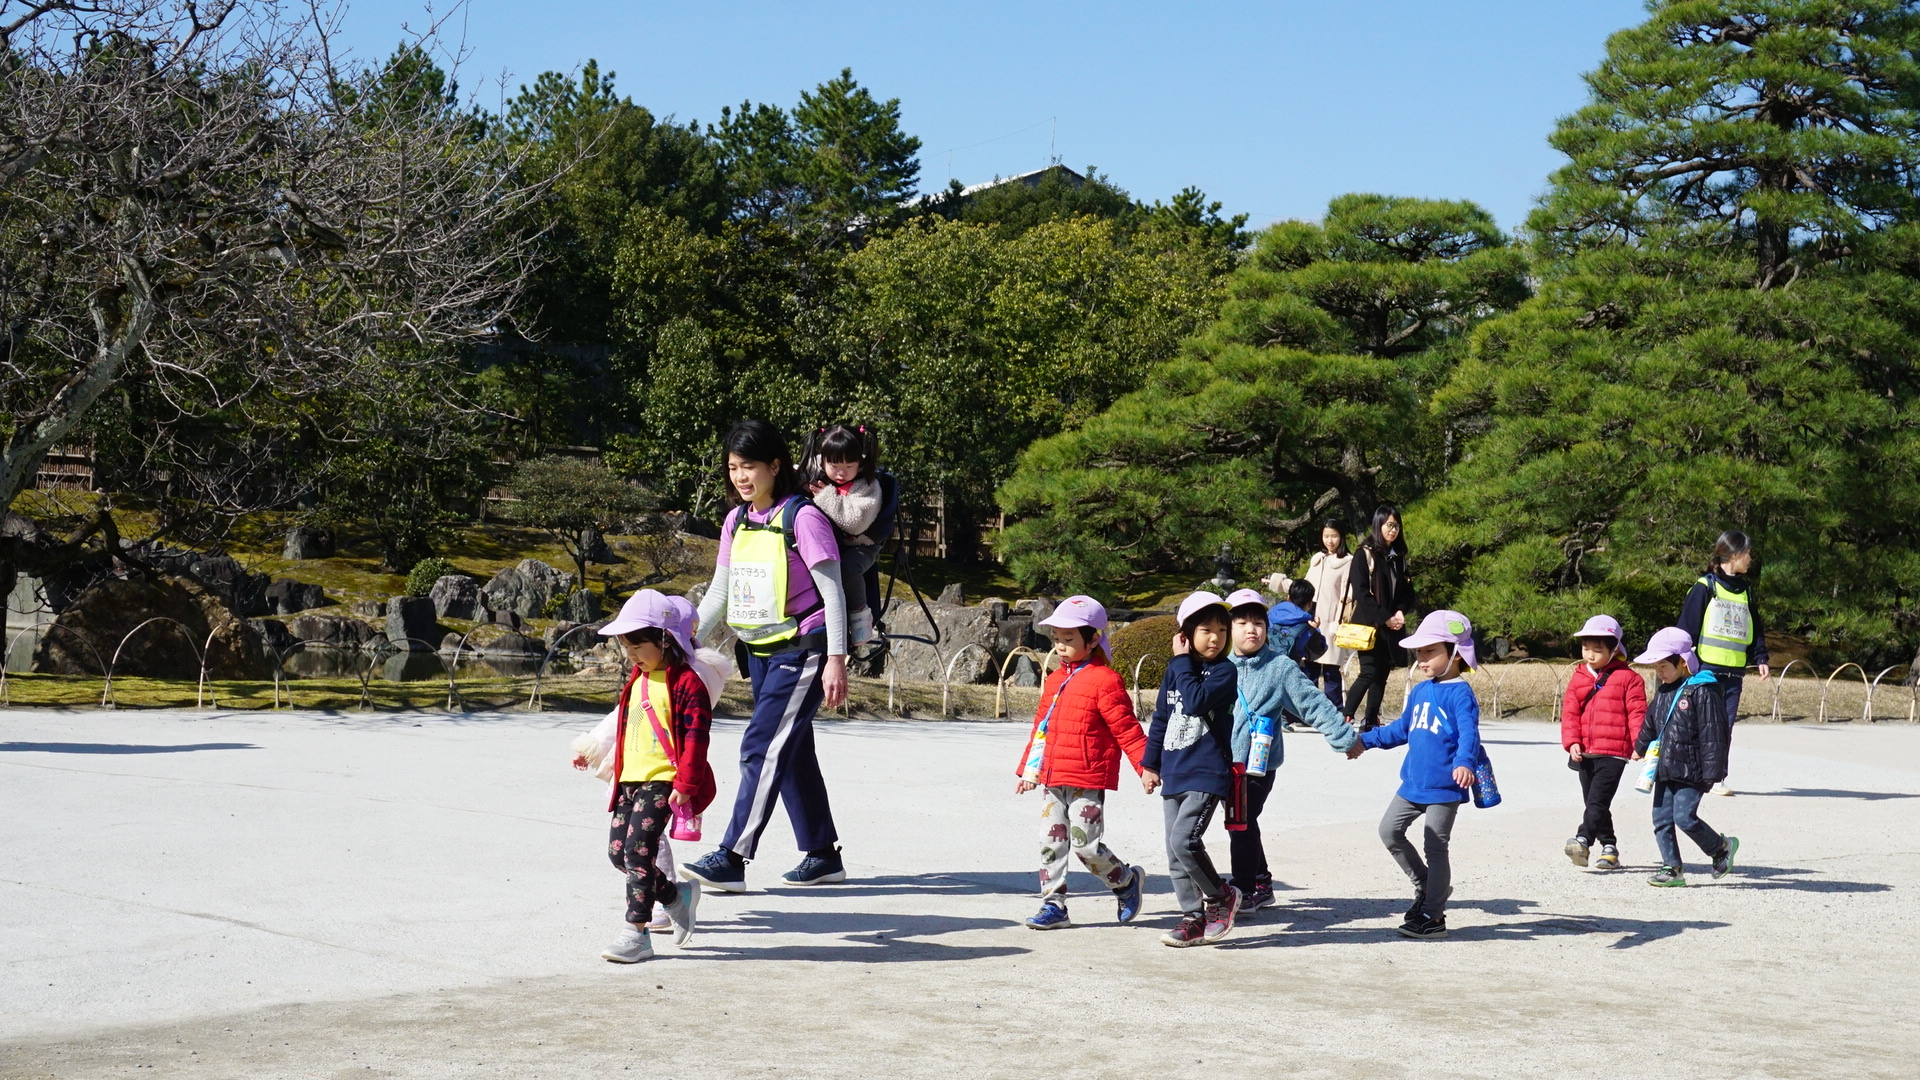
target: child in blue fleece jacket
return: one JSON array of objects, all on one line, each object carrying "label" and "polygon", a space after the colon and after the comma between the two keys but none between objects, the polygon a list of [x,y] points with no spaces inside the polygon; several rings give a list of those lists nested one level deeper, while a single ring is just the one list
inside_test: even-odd
[{"label": "child in blue fleece jacket", "polygon": [[1239,899],[1237,891],[1218,875],[1202,841],[1216,807],[1228,797],[1234,780],[1231,753],[1236,670],[1228,658],[1231,619],[1223,599],[1205,590],[1187,596],[1178,610],[1179,625],[1143,755],[1143,779],[1150,790],[1161,785],[1170,877],[1183,914],[1177,926],[1162,937],[1163,944],[1179,947],[1216,942],[1232,929]]},{"label": "child in blue fleece jacket", "polygon": [[[1459,805],[1467,799],[1481,751],[1477,697],[1460,675],[1477,663],[1470,622],[1459,612],[1442,610],[1429,613],[1414,634],[1399,641],[1402,648],[1415,650],[1417,663],[1430,679],[1413,688],[1402,715],[1395,723],[1363,733],[1348,756],[1357,758],[1364,749],[1409,746],[1401,771],[1401,784],[1379,826],[1380,838],[1414,886],[1415,898],[1398,933],[1410,938],[1435,939],[1446,937],[1445,906],[1451,891],[1450,834]],[[1404,834],[1415,819],[1424,817],[1424,861]]]},{"label": "child in blue fleece jacket", "polygon": [[1245,830],[1229,832],[1232,884],[1241,893],[1240,911],[1247,914],[1276,902],[1258,820],[1284,758],[1283,725],[1303,721],[1319,731],[1335,751],[1345,753],[1359,737],[1340,712],[1296,663],[1269,639],[1270,613],[1264,596],[1253,589],[1240,589],[1226,598],[1233,618],[1232,662],[1238,673],[1231,755],[1237,769],[1249,763],[1254,724],[1259,721],[1274,736],[1267,771],[1261,775],[1247,774],[1244,779],[1247,809]]}]

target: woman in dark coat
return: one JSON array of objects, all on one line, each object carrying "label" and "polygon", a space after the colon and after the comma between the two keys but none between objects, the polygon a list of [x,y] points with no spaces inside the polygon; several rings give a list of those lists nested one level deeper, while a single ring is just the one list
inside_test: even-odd
[{"label": "woman in dark coat", "polygon": [[[1348,722],[1363,731],[1379,726],[1380,710],[1388,677],[1399,661],[1401,650],[1394,643],[1416,602],[1406,560],[1406,546],[1397,509],[1385,504],[1375,510],[1371,529],[1356,553],[1350,569],[1348,598],[1353,607],[1346,621],[1376,628],[1374,648],[1357,652],[1360,672],[1344,698],[1349,709]],[[1364,704],[1364,722],[1356,723],[1355,716],[1361,716]]]}]

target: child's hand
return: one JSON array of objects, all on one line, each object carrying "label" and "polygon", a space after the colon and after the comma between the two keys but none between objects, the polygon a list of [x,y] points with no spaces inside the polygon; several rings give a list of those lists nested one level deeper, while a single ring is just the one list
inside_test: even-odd
[{"label": "child's hand", "polygon": [[823,481],[815,481],[809,484],[809,490],[810,494],[817,494],[830,485]]},{"label": "child's hand", "polygon": [[1307,624],[1309,627],[1317,629],[1321,622],[1316,618],[1314,618],[1309,620]]},{"label": "child's hand", "polygon": [[1176,632],[1172,639],[1171,650],[1173,656],[1180,656],[1187,655],[1190,651],[1190,643],[1184,632]]},{"label": "child's hand", "polygon": [[1161,786],[1161,776],[1156,770],[1148,769],[1142,769],[1141,778],[1145,793],[1151,795]]},{"label": "child's hand", "polygon": [[675,789],[670,791],[668,798],[668,802],[670,806],[677,807],[688,805],[690,801],[689,797],[679,790]]},{"label": "child's hand", "polygon": [[1035,789],[1036,785],[1023,779],[1017,782],[1015,790],[1017,794],[1024,794]]},{"label": "child's hand", "polygon": [[1474,771],[1463,766],[1453,768],[1452,777],[1455,784],[1463,789],[1471,786],[1474,778]]},{"label": "child's hand", "polygon": [[1359,758],[1367,748],[1363,742],[1356,738],[1356,739],[1345,752],[1345,755],[1348,760],[1355,760]]},{"label": "child's hand", "polygon": [[1581,744],[1575,743],[1569,749],[1569,755],[1571,760],[1575,762],[1579,762],[1583,760],[1583,748]]},{"label": "child's hand", "polygon": [[1629,759],[1630,762],[1637,762],[1643,760],[1643,755],[1638,752],[1634,752]]},{"label": "child's hand", "polygon": [[570,763],[575,770],[584,771],[588,768],[588,762],[583,754],[575,754]]}]

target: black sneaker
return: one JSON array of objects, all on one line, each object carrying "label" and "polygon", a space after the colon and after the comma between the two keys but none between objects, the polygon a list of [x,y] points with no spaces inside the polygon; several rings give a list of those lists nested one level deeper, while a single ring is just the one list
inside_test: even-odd
[{"label": "black sneaker", "polygon": [[834,848],[822,853],[808,853],[795,868],[784,875],[783,880],[786,884],[794,886],[808,886],[844,882],[846,874],[839,849]]},{"label": "black sneaker", "polygon": [[1448,934],[1445,916],[1431,917],[1423,914],[1409,919],[1398,928],[1398,934],[1411,939],[1444,939]]},{"label": "black sneaker", "polygon": [[1724,877],[1733,867],[1734,859],[1740,843],[1737,837],[1726,836],[1722,853],[1712,860],[1712,876],[1717,879]]},{"label": "black sneaker", "polygon": [[741,894],[745,888],[744,874],[745,864],[739,857],[722,846],[695,862],[681,865],[680,872],[682,877],[699,883],[706,888]]},{"label": "black sneaker", "polygon": [[[1427,895],[1425,889],[1417,889],[1412,903],[1405,913],[1405,919],[1410,923],[1424,918],[1424,910]],[[1453,890],[1449,885],[1446,896],[1443,900],[1451,897]]]}]

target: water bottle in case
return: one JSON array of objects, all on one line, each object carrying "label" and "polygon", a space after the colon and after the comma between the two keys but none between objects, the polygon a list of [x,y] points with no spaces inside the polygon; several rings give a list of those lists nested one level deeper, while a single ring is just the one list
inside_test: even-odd
[{"label": "water bottle in case", "polygon": [[1022,770],[1022,778],[1025,782],[1039,785],[1042,766],[1044,759],[1047,734],[1047,724],[1044,719],[1033,734],[1027,759]]},{"label": "water bottle in case", "polygon": [[701,839],[701,830],[702,818],[700,814],[694,813],[689,805],[672,805],[671,810],[672,822],[669,834],[672,840],[697,841]]},{"label": "water bottle in case", "polygon": [[1246,771],[1249,776],[1265,776],[1270,770],[1274,737],[1273,722],[1270,718],[1262,716],[1254,718],[1251,728],[1250,746]]},{"label": "water bottle in case", "polygon": [[1474,771],[1472,794],[1474,805],[1478,808],[1489,808],[1499,805],[1501,799],[1490,758],[1483,748],[1480,752]]},{"label": "water bottle in case", "polygon": [[1641,775],[1636,785],[1636,790],[1645,793],[1652,793],[1656,780],[1660,754],[1660,740],[1656,739],[1650,743],[1643,760]]}]

